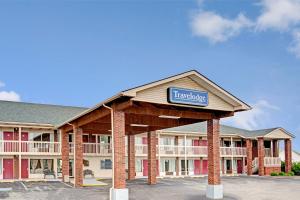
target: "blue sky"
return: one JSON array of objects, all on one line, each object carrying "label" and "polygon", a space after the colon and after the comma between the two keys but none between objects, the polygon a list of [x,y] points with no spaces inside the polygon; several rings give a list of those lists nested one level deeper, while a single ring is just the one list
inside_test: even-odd
[{"label": "blue sky", "polygon": [[239,1],[233,0],[143,1],[72,1],[0,1],[0,98],[30,102],[83,106],[91,106],[113,95],[121,90],[188,70],[195,69],[245,101],[255,107],[252,111],[242,114],[235,118],[223,122],[243,128],[256,129],[281,126],[297,136],[293,144],[295,149],[300,150],[300,125],[299,121],[300,107],[300,11],[300,0],[273,0]]}]

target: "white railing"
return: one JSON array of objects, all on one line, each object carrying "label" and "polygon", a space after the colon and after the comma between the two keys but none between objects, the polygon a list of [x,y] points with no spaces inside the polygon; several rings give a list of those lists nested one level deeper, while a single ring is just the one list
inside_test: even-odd
[{"label": "white railing", "polygon": [[207,156],[207,147],[205,146],[187,146],[186,149],[187,153],[186,151],[187,156]]},{"label": "white railing", "polygon": [[111,148],[110,144],[94,143],[83,143],[83,153],[85,154],[94,155],[92,154],[97,155],[110,155],[112,151],[111,152]]},{"label": "white railing", "polygon": [[21,152],[24,153],[28,153],[45,154],[60,154],[61,150],[61,146],[60,142],[53,142],[35,141],[21,141]]},{"label": "white railing", "polygon": [[[136,144],[135,147],[135,154],[141,156],[147,155],[148,151],[148,149],[147,145],[141,144]],[[127,149],[127,146],[126,147]]]},{"label": "white railing", "polygon": [[265,155],[263,156],[267,157],[271,157],[271,149],[270,148],[266,148],[264,149]]},{"label": "white railing", "polygon": [[281,159],[278,157],[264,157],[264,166],[267,167],[280,167],[281,165]]},{"label": "white railing", "polygon": [[172,145],[159,145],[159,151],[160,155],[170,155],[170,156],[174,155],[178,155],[178,146]]},{"label": "white railing", "polygon": [[4,153],[15,153],[19,152],[19,141],[2,140],[1,140],[0,143],[0,151]]},{"label": "white railing", "polygon": [[258,169],[258,158],[256,157],[252,162],[252,173],[255,173]]},{"label": "white railing", "polygon": [[223,156],[246,156],[247,154],[247,149],[244,147],[220,147],[220,155]]}]

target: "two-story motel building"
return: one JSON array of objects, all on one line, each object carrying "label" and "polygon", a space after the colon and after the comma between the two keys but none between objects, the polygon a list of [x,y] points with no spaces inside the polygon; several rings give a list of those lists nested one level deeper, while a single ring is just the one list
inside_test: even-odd
[{"label": "two-story motel building", "polygon": [[[156,177],[175,176],[195,176],[208,175],[207,197],[218,198],[222,197],[222,186],[220,180],[220,174],[257,174],[261,176],[280,171],[281,167],[279,155],[279,141],[284,141],[286,169],[287,172],[291,170],[291,141],[294,136],[282,128],[275,128],[251,131],[218,124],[220,118],[233,116],[235,112],[251,109],[250,107],[196,71],[191,71],[145,85],[124,91],[110,99],[101,103],[90,109],[75,107],[0,101],[0,179],[26,179],[61,178],[65,181],[69,181],[69,177],[73,178],[75,186],[82,186],[83,179],[92,176],[84,172],[91,171],[95,177],[113,178],[112,199],[128,199],[125,178],[130,180],[141,177],[148,177],[149,184],[156,184]],[[45,178],[45,170],[51,173]]]}]

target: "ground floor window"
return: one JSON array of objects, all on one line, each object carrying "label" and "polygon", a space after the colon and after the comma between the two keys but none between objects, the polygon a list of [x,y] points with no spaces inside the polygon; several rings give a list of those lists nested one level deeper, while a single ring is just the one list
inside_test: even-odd
[{"label": "ground floor window", "polygon": [[48,169],[52,171],[53,171],[53,165],[54,167],[53,159],[30,159],[30,173],[33,174],[43,174],[43,170]]},{"label": "ground floor window", "polygon": [[190,172],[194,172],[194,160],[188,160],[188,171]]},{"label": "ground floor window", "polygon": [[140,159],[136,159],[135,162],[135,168],[136,172],[142,172],[142,160]]},{"label": "ground floor window", "polygon": [[112,169],[112,163],[111,159],[106,159],[99,161],[101,162],[100,165],[100,169]]},{"label": "ground floor window", "polygon": [[0,174],[2,174],[2,159],[0,159]]},{"label": "ground floor window", "polygon": [[175,159],[162,159],[160,164],[160,168],[162,172],[167,172],[165,173],[171,172],[172,172],[172,173],[176,171],[175,168]]}]

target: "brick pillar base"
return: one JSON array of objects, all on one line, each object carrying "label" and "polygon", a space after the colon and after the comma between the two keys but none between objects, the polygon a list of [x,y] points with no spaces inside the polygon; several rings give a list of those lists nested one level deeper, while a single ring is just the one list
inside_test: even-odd
[{"label": "brick pillar base", "polygon": [[262,138],[258,138],[258,143],[257,141],[258,147],[258,160],[259,164],[258,162],[259,165],[258,170],[259,176],[264,176],[264,152],[265,154],[264,149],[264,139]]},{"label": "brick pillar base", "polygon": [[291,139],[286,139],[285,142],[285,172],[287,173],[291,171],[292,166],[292,162],[291,147]]},{"label": "brick pillar base", "polygon": [[63,181],[65,182],[69,182],[69,134],[67,133],[63,130],[61,130],[61,144],[62,162],[62,173]]},{"label": "brick pillar base", "polygon": [[223,197],[223,186],[221,185],[220,174],[220,146],[219,129],[220,125],[219,123],[219,119],[212,119],[207,121],[207,128],[208,150],[208,184],[206,193],[206,197],[212,199],[222,199]]},{"label": "brick pillar base", "polygon": [[148,132],[148,184],[153,185],[151,184],[156,184],[157,180],[156,179],[157,173],[157,169],[156,152],[156,132],[152,131],[150,132]]},{"label": "brick pillar base", "polygon": [[75,187],[82,187],[83,183],[83,148],[82,135],[83,133],[81,128],[74,126],[74,130],[73,128],[75,139]]},{"label": "brick pillar base", "polygon": [[[127,186],[125,181],[126,177],[125,172],[125,113],[122,111],[118,111],[114,110],[113,113],[113,134],[114,154],[114,181],[113,188],[116,189],[123,189]],[[119,190],[114,190],[117,191]]]},{"label": "brick pillar base", "polygon": [[135,168],[135,135],[128,135],[128,179],[130,180],[134,180],[136,175]]},{"label": "brick pillar base", "polygon": [[252,141],[251,139],[247,139],[246,142],[247,158],[247,174],[248,176],[252,175]]}]

